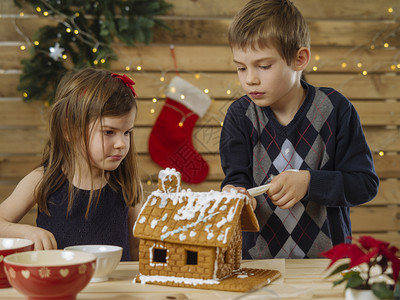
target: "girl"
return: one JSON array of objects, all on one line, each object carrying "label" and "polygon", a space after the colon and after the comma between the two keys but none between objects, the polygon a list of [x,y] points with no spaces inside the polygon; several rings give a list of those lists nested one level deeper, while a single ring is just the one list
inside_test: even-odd
[{"label": "girl", "polygon": [[[133,237],[132,228],[140,209],[140,203],[142,196],[141,184],[137,173],[136,156],[133,143],[133,128],[137,110],[136,95],[132,86],[134,82],[127,77],[101,70],[87,68],[80,71],[66,75],[62,79],[56,91],[56,101],[50,112],[49,125],[49,137],[40,166],[22,179],[13,192],[0,206],[0,236],[33,239],[36,250],[49,249],[62,249],[67,246],[82,244],[108,244],[121,246],[124,250],[122,260],[138,259],[138,240]],[[36,203],[38,206],[37,227],[18,223],[22,218]]]}]

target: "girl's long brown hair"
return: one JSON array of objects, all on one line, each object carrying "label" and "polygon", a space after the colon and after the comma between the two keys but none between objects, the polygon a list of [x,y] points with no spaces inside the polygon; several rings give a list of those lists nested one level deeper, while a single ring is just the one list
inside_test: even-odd
[{"label": "girl's long brown hair", "polygon": [[[49,215],[47,203],[50,196],[68,180],[69,184],[68,193],[68,213],[72,207],[74,199],[74,189],[72,184],[75,172],[76,159],[83,151],[87,169],[91,170],[91,164],[89,156],[89,123],[97,121],[101,121],[102,117],[108,117],[123,116],[129,113],[133,108],[137,108],[137,104],[132,92],[119,78],[113,77],[109,71],[87,68],[82,70],[65,75],[58,86],[56,93],[56,101],[50,110],[49,123],[49,137],[43,155],[41,164],[44,168],[43,178],[36,188],[35,195],[39,210]],[[133,138],[133,133],[130,133],[130,150],[124,159],[116,170],[107,172],[103,171],[103,176],[108,179],[109,185],[115,190],[121,188],[126,205],[131,206],[140,203],[142,194],[141,184],[137,168],[136,155]],[[95,195],[99,200],[100,192],[94,191],[93,180],[93,174],[91,174],[91,190],[86,213],[87,217]]]}]

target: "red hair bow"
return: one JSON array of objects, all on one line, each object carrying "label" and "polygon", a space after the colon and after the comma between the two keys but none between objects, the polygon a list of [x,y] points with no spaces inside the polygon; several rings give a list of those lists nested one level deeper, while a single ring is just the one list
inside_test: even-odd
[{"label": "red hair bow", "polygon": [[116,77],[122,80],[125,85],[130,88],[134,96],[136,97],[136,93],[133,87],[134,84],[135,86],[135,82],[127,76],[125,75],[120,75],[116,73],[115,73],[110,74],[114,77]]}]

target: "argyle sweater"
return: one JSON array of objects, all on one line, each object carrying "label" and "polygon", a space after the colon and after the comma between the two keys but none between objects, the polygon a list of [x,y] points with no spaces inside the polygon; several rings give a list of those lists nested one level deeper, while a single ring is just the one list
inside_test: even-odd
[{"label": "argyle sweater", "polygon": [[257,197],[256,215],[260,225],[260,232],[255,233],[243,232],[243,259],[280,258],[311,258],[320,257],[320,253],[329,249],[334,245],[343,242],[349,242],[348,238],[351,234],[350,207],[370,201],[377,193],[379,180],[375,172],[372,156],[364,135],[358,115],[354,107],[344,96],[334,89],[317,87],[301,82],[307,93],[304,102],[290,123],[284,127],[277,121],[269,107],[260,107],[254,104],[248,96],[244,96],[232,103],[227,112],[221,133],[220,146],[221,163],[226,177],[222,183],[222,187],[228,184],[249,188],[264,184],[271,175],[276,175],[288,169],[309,170],[311,176],[308,192],[305,197],[290,209],[281,209],[272,204],[266,193]]}]

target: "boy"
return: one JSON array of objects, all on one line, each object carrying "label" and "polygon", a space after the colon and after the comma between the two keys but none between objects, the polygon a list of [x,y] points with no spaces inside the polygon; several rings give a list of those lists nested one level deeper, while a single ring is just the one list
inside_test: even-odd
[{"label": "boy", "polygon": [[349,101],[335,89],[315,87],[302,80],[301,76],[310,59],[310,38],[306,21],[294,5],[288,0],[250,0],[235,18],[229,29],[229,40],[241,85],[246,95],[235,101],[228,110],[221,133],[220,150],[222,167],[226,176],[222,183],[223,190],[235,189],[248,195],[247,189],[264,184],[273,177],[269,190],[255,199],[251,197],[260,226],[260,233],[243,233],[243,259],[282,258],[315,258],[336,244],[350,241],[345,238],[352,235],[349,208],[369,201],[376,195],[379,183],[374,167],[371,152],[366,142],[357,112]]}]

